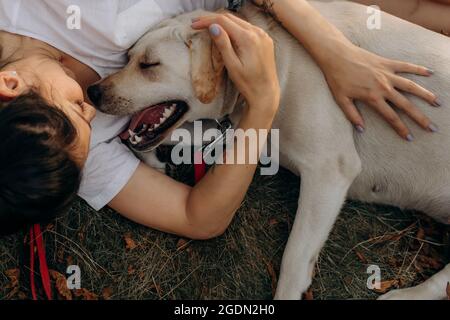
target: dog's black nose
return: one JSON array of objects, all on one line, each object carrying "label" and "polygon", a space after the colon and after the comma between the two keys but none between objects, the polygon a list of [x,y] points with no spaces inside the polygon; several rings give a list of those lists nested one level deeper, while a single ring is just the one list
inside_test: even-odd
[{"label": "dog's black nose", "polygon": [[98,85],[93,85],[88,88],[87,91],[88,96],[92,103],[97,107],[99,107],[101,103],[102,99],[102,95],[103,95],[101,87],[97,84]]}]

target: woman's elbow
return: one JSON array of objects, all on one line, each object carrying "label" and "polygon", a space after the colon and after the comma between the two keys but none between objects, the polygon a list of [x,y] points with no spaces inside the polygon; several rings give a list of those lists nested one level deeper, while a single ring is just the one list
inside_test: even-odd
[{"label": "woman's elbow", "polygon": [[214,229],[207,228],[204,226],[199,226],[194,230],[190,231],[186,236],[191,239],[193,240],[197,240],[202,241],[211,240],[219,237],[223,235],[226,231],[228,227],[228,226],[220,228]]}]

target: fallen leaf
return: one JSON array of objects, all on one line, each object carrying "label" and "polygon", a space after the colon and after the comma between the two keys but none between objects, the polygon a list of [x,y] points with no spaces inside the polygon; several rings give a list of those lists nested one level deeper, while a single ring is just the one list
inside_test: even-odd
[{"label": "fallen leaf", "polygon": [[176,248],[177,246],[177,251],[181,251],[185,249],[186,249],[189,244],[189,242],[185,239],[181,238],[177,243]]},{"label": "fallen leaf", "polygon": [[75,290],[74,295],[79,298],[81,298],[84,300],[92,301],[93,300],[98,300],[98,295],[95,294],[87,290],[88,289],[81,289]]},{"label": "fallen leaf", "polygon": [[73,299],[72,292],[68,289],[67,284],[67,280],[65,276],[58,272],[54,270],[49,270],[49,271],[51,277],[55,282],[55,286],[58,293],[63,299],[67,300],[71,300]]},{"label": "fallen leaf", "polygon": [[364,264],[368,264],[368,260],[366,258],[361,252],[357,251],[355,251],[356,254],[359,260]]},{"label": "fallen leaf", "polygon": [[58,263],[63,263],[64,261],[65,250],[64,247],[60,247],[57,251],[56,255]]},{"label": "fallen leaf", "polygon": [[269,220],[269,224],[270,226],[274,226],[278,224],[280,222],[276,219],[274,218]]},{"label": "fallen leaf", "polygon": [[113,293],[113,291],[111,287],[107,287],[102,290],[102,298],[105,300],[110,300]]},{"label": "fallen leaf", "polygon": [[430,257],[422,255],[420,255],[417,257],[417,261],[420,266],[420,267],[428,269],[439,270],[443,267],[443,263],[442,262],[438,257],[434,258],[435,257]]},{"label": "fallen leaf", "polygon": [[380,283],[380,287],[379,289],[375,288],[372,290],[376,292],[376,293],[383,294],[385,293],[393,287],[397,287],[398,285],[398,280],[387,280],[389,281],[384,281]]},{"label": "fallen leaf", "polygon": [[272,296],[275,297],[278,280],[277,279],[277,275],[275,271],[272,263],[268,262],[266,262],[267,270],[271,279]]},{"label": "fallen leaf", "polygon": [[424,229],[420,227],[417,232],[416,237],[419,240],[424,240],[425,238],[425,231]]},{"label": "fallen leaf", "polygon": [[129,275],[131,275],[135,273],[136,271],[132,265],[129,265],[127,271]]},{"label": "fallen leaf", "polygon": [[308,290],[308,291],[304,293],[303,298],[305,300],[314,300],[313,290],[311,289]]},{"label": "fallen leaf", "polygon": [[130,250],[134,250],[137,246],[137,245],[133,239],[131,233],[126,233],[124,236],[125,243],[126,245],[126,249]]},{"label": "fallen leaf", "polygon": [[21,270],[17,268],[15,269],[10,269],[5,271],[5,275],[9,278],[10,282],[6,287],[8,289],[13,289],[19,286],[20,271]]}]

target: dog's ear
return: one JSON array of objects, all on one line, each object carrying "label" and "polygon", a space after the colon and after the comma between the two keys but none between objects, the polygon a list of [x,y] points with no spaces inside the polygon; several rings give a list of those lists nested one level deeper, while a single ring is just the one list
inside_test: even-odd
[{"label": "dog's ear", "polygon": [[195,32],[188,42],[191,58],[191,79],[195,94],[198,100],[204,104],[209,104],[215,99],[220,89],[224,76],[224,72],[225,66],[221,55],[207,31],[203,31],[199,32]]}]

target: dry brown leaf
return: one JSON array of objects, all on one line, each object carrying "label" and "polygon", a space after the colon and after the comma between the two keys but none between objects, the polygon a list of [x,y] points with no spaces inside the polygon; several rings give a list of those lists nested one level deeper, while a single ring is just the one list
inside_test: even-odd
[{"label": "dry brown leaf", "polygon": [[131,275],[135,273],[136,272],[135,268],[131,265],[129,265],[127,271],[129,275]]},{"label": "dry brown leaf", "polygon": [[266,262],[267,270],[271,279],[272,296],[274,297],[276,293],[277,284],[278,282],[276,273],[272,263],[268,262]]},{"label": "dry brown leaf", "polygon": [[188,247],[189,243],[186,239],[180,238],[178,242],[177,243],[176,248],[177,246],[177,251],[181,251],[186,249]]},{"label": "dry brown leaf", "polygon": [[380,287],[379,289],[375,288],[372,290],[376,292],[376,293],[383,294],[390,290],[393,287],[397,287],[398,285],[398,280],[387,280],[389,281],[384,281],[380,283]]},{"label": "dry brown leaf", "polygon": [[102,298],[105,300],[110,300],[113,293],[113,291],[111,287],[107,287],[102,290]]},{"label": "dry brown leaf", "polygon": [[276,219],[274,218],[269,220],[269,224],[270,226],[274,226],[278,224],[280,222]]},{"label": "dry brown leaf", "polygon": [[420,266],[420,267],[428,269],[439,270],[443,267],[443,264],[439,257],[430,257],[422,255],[419,255],[417,258],[417,264],[421,265]]},{"label": "dry brown leaf", "polygon": [[125,243],[126,245],[126,249],[130,250],[134,250],[137,246],[137,245],[133,239],[131,233],[126,233],[124,236]]},{"label": "dry brown leaf", "polygon": [[66,259],[67,265],[71,266],[69,265],[74,265],[73,261],[73,257],[72,256],[68,256]]},{"label": "dry brown leaf", "polygon": [[368,264],[368,260],[366,258],[361,252],[357,251],[355,251],[356,254],[359,260],[364,264]]},{"label": "dry brown leaf", "polygon": [[311,289],[308,290],[308,291],[304,293],[303,298],[305,300],[314,300],[313,290]]},{"label": "dry brown leaf", "polygon": [[424,229],[420,227],[417,232],[416,237],[419,240],[424,240],[425,238],[425,231]]},{"label": "dry brown leaf", "polygon": [[87,290],[82,288],[82,289],[75,290],[74,294],[75,296],[84,300],[92,301],[93,300],[98,300],[98,295],[95,294]]},{"label": "dry brown leaf", "polygon": [[58,272],[54,270],[49,270],[49,271],[51,277],[55,282],[55,286],[58,293],[63,299],[67,300],[71,300],[73,299],[72,292],[68,289],[67,284],[67,280],[65,276]]},{"label": "dry brown leaf", "polygon": [[10,269],[5,271],[5,275],[9,278],[10,282],[6,287],[8,289],[13,289],[19,286],[20,271],[21,270],[17,268],[15,269]]}]

